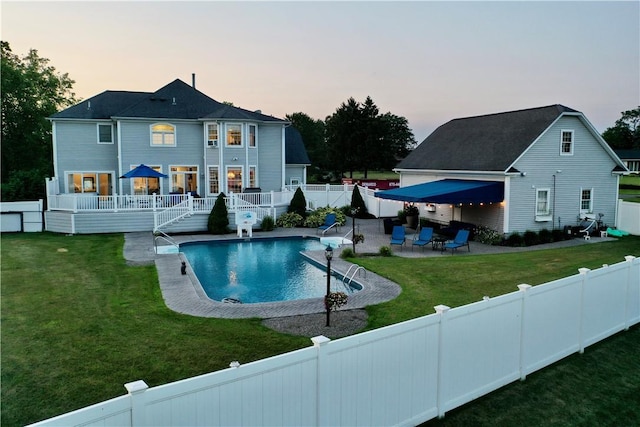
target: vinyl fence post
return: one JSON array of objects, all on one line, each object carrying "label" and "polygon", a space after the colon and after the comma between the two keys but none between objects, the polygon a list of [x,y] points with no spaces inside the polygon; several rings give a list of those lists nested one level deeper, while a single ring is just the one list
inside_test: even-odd
[{"label": "vinyl fence post", "polygon": [[584,353],[584,319],[586,315],[584,301],[585,303],[585,293],[586,283],[588,279],[588,274],[591,270],[588,268],[579,268],[578,270],[580,275],[582,276],[581,281],[581,289],[580,312],[580,319],[579,342],[579,353],[582,354]]},{"label": "vinyl fence post", "polygon": [[124,385],[128,392],[130,397],[131,413],[131,426],[133,427],[146,425],[144,392],[148,389],[148,385],[143,380],[138,380]]},{"label": "vinyl fence post", "polygon": [[446,319],[446,314],[451,308],[443,304],[433,307],[440,318],[438,329],[438,338],[437,361],[437,385],[436,383],[437,400],[436,404],[438,413],[438,418],[443,419],[445,414],[443,399],[444,399],[443,382],[443,342],[444,326],[443,324]]},{"label": "vinyl fence post", "polygon": [[330,369],[327,362],[327,345],[331,340],[322,335],[311,338],[311,339],[317,351],[316,391],[316,426],[326,426],[330,425],[326,416],[330,413],[328,405],[329,400],[327,397],[329,394],[329,383],[328,379],[330,374]]},{"label": "vinyl fence post", "polygon": [[521,292],[521,311],[520,316],[521,320],[520,339],[519,372],[520,370],[520,380],[523,381],[526,379],[525,366],[524,367],[525,349],[525,324],[526,320],[525,317],[527,306],[528,290],[533,286],[526,284],[521,284],[517,286]]},{"label": "vinyl fence post", "polygon": [[629,330],[631,322],[630,321],[632,311],[631,306],[633,303],[632,293],[633,272],[634,267],[632,262],[637,258],[634,256],[628,255],[630,256],[625,256],[625,261],[629,264],[627,265],[628,271],[627,279],[626,300],[627,302],[625,306],[625,331]]}]

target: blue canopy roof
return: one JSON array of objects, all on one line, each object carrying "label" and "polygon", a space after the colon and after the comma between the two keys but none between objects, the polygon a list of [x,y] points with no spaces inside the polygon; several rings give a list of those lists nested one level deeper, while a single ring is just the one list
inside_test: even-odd
[{"label": "blue canopy roof", "polygon": [[384,199],[395,200],[418,203],[440,203],[457,204],[461,203],[465,204],[472,203],[494,203],[503,201],[504,197],[504,182],[469,180],[445,179],[389,190],[376,192],[374,196]]},{"label": "blue canopy roof", "polygon": [[150,167],[143,164],[140,165],[121,176],[120,178],[140,178],[144,177],[149,178],[166,178],[167,175],[156,171]]}]

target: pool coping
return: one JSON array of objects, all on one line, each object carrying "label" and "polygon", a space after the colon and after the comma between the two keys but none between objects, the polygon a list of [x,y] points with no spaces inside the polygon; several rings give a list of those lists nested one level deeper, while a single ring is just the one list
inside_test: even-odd
[{"label": "pool coping", "polygon": [[[325,312],[323,297],[291,301],[244,304],[223,303],[210,299],[204,292],[199,282],[182,253],[168,254],[156,254],[153,245],[153,235],[149,233],[126,233],[125,238],[125,258],[135,264],[144,264],[143,258],[150,257],[149,263],[155,263],[163,299],[168,308],[179,313],[199,317],[235,319],[240,318],[271,318],[320,313]],[[402,292],[399,285],[370,271],[366,271],[366,277],[359,276],[357,281],[364,289],[349,295],[348,303],[338,310],[360,309],[367,306],[389,301],[397,297]],[[178,244],[190,242],[217,240],[229,241],[248,240],[229,236],[195,235],[172,236]],[[344,277],[353,264],[340,258],[333,258],[331,265],[332,272]],[[304,256],[323,266],[327,266],[323,251],[305,251]],[[299,232],[288,236],[308,238],[315,236]],[[187,265],[186,274],[180,273],[183,260]],[[275,238],[273,237],[251,237],[255,240]]]}]

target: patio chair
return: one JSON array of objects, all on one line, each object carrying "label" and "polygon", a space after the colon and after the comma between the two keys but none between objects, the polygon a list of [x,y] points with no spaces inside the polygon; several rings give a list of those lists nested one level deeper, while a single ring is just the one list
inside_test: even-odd
[{"label": "patio chair", "polygon": [[432,227],[426,227],[421,229],[417,239],[412,241],[412,251],[414,246],[420,246],[423,250],[426,245],[432,242],[433,238],[433,231],[434,231]]},{"label": "patio chair", "polygon": [[330,213],[326,215],[324,224],[320,225],[317,230],[318,231],[322,231],[322,235],[323,234],[328,230],[331,228],[335,228],[337,234],[338,230],[338,225],[336,221],[336,215],[332,213]]},{"label": "patio chair", "polygon": [[390,243],[390,245],[398,245],[402,248],[402,247],[405,243],[405,229],[402,225],[397,225],[393,227]]},{"label": "patio chair", "polygon": [[467,246],[469,253],[470,251],[469,241],[469,236],[470,230],[459,230],[456,235],[453,241],[448,242],[444,243],[443,247],[443,251],[447,249],[451,249],[452,255],[460,247]]}]

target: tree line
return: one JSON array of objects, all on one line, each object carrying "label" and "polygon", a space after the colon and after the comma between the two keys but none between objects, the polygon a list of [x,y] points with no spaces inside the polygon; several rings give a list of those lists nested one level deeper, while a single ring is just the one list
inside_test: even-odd
[{"label": "tree line", "polygon": [[[73,91],[74,82],[67,73],[60,73],[32,48],[24,57],[13,53],[8,42],[0,40],[1,60],[0,81],[1,91],[1,133],[2,143],[0,173],[1,197],[3,201],[34,200],[45,198],[45,178],[53,176],[52,145],[52,129],[47,117],[79,102]],[[326,182],[338,179],[347,174],[351,177],[354,171],[363,171],[366,178],[369,171],[389,171],[416,146],[416,141],[406,118],[387,112],[382,114],[370,96],[360,103],[351,96],[324,120],[314,119],[301,111],[286,115],[286,119],[300,132],[311,163],[309,182]],[[622,117],[601,136],[615,149],[640,149],[640,107],[623,112]]]}]

